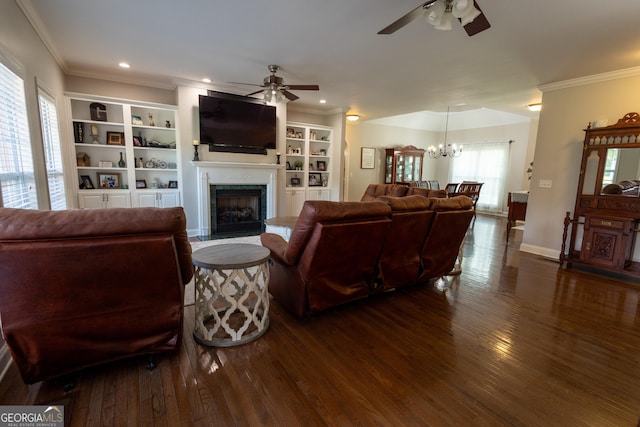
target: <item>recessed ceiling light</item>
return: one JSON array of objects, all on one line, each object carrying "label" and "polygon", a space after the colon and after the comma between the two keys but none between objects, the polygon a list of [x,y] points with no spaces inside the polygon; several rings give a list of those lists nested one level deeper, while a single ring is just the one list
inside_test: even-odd
[{"label": "recessed ceiling light", "polygon": [[211,83],[211,79],[207,78],[204,78],[203,77],[202,82],[207,83]]},{"label": "recessed ceiling light", "polygon": [[327,101],[324,99],[320,99],[320,101],[318,101],[322,104],[325,104]]},{"label": "recessed ceiling light", "polygon": [[120,62],[118,65],[122,68],[128,68],[126,69],[130,68],[130,64],[126,62]]}]

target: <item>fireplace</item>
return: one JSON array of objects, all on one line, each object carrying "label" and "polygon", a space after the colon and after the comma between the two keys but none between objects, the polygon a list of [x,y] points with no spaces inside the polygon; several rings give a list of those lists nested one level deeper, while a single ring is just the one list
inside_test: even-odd
[{"label": "fireplace", "polygon": [[264,221],[266,217],[266,185],[210,185],[210,209],[211,237],[232,237],[254,235],[264,232]]},{"label": "fireplace", "polygon": [[[213,236],[218,230],[214,230],[214,222],[218,220],[213,218],[213,212],[217,212],[217,207],[212,210],[214,198],[211,193],[211,187],[216,185],[216,190],[245,189],[252,187],[259,187],[264,193],[265,198],[261,198],[259,210],[261,211],[261,219],[277,217],[277,187],[278,169],[282,169],[282,165],[258,163],[244,163],[201,161],[192,163],[197,166],[198,182],[197,188],[198,200],[198,220],[199,228],[195,234],[202,237]],[[230,233],[221,237],[231,237]],[[251,234],[259,234],[258,230]],[[250,233],[242,232],[245,236]]]}]

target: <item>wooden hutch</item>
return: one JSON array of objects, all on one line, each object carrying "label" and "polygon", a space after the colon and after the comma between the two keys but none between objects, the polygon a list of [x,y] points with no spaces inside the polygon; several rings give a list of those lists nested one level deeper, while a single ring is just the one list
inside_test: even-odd
[{"label": "wooden hutch", "polygon": [[582,265],[640,278],[640,263],[632,260],[640,213],[640,115],[636,113],[628,113],[615,124],[607,127],[586,129],[576,202],[573,217],[567,211],[564,223],[563,241],[560,257],[560,263]]},{"label": "wooden hutch", "polygon": [[408,184],[414,181],[422,181],[422,169],[425,150],[410,145],[405,147],[385,149],[385,184]]}]

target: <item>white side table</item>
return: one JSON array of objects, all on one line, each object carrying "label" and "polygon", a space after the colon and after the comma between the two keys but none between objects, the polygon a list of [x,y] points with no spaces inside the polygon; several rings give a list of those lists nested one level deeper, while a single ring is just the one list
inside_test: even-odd
[{"label": "white side table", "polygon": [[196,251],[191,255],[195,268],[195,326],[193,334],[196,341],[205,345],[224,347],[242,344],[258,338],[265,333],[269,325],[269,299],[268,288],[269,276],[268,261],[270,257],[270,251],[262,246],[247,244],[222,244],[204,248]]}]

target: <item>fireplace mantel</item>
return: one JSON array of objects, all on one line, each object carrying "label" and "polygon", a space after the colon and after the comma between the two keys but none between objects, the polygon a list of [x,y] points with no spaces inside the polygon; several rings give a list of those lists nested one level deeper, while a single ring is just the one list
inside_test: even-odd
[{"label": "fireplace mantel", "polygon": [[202,161],[192,161],[191,163],[197,168],[198,184],[199,228],[200,235],[211,235],[210,212],[210,196],[209,185],[238,185],[251,184],[267,186],[267,218],[277,217],[277,177],[279,169],[283,169],[282,165],[266,163],[224,162]]},{"label": "fireplace mantel", "polygon": [[203,161],[191,161],[191,164],[199,168],[239,168],[243,169],[247,168],[252,169],[282,169],[284,165],[280,165],[269,163],[256,163],[234,162],[225,162]]}]

